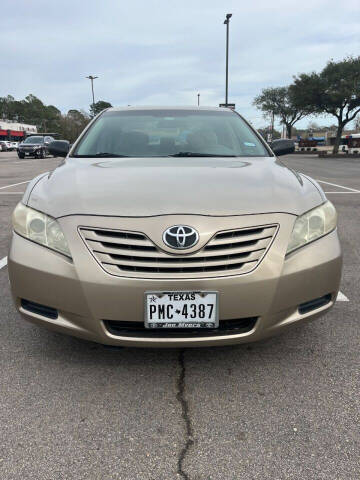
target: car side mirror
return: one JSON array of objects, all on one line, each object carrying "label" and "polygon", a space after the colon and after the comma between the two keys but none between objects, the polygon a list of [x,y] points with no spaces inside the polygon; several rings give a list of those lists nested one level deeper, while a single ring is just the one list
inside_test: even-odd
[{"label": "car side mirror", "polygon": [[287,139],[277,139],[270,143],[270,146],[275,155],[278,156],[289,154],[294,152],[295,150],[295,144],[293,140]]},{"label": "car side mirror", "polygon": [[64,140],[56,140],[51,142],[50,141],[48,148],[50,154],[55,156],[62,157],[66,157],[70,149],[70,144],[68,141]]}]

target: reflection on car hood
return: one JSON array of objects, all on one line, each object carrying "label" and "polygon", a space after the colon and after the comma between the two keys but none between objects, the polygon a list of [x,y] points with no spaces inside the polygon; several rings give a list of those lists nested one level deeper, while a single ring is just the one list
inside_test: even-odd
[{"label": "reflection on car hood", "polygon": [[24,196],[24,202],[30,206],[55,217],[77,214],[118,216],[149,216],[171,214],[227,215],[237,215],[273,212],[284,212],[298,215],[320,204],[324,199],[320,191],[310,180],[288,168],[274,157],[254,158],[165,158],[83,159],[69,158],[50,174],[43,176],[32,190],[30,186]]}]

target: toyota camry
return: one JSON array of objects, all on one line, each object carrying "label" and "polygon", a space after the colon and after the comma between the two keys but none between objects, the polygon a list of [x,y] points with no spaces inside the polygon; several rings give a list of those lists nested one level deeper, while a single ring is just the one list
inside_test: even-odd
[{"label": "toyota camry", "polygon": [[178,347],[225,345],[259,340],[318,317],[330,310],[336,300],[341,274],[341,251],[337,230],[337,215],[334,207],[315,180],[286,167],[277,157],[295,150],[291,141],[279,140],[269,146],[239,114],[226,108],[186,107],[129,107],[106,109],[94,119],[71,147],[66,141],[54,141],[49,146],[49,153],[66,158],[57,168],[32,180],[13,214],[13,235],[9,255],[9,273],[15,305],[25,319],[53,330],[105,344],[129,346]]}]

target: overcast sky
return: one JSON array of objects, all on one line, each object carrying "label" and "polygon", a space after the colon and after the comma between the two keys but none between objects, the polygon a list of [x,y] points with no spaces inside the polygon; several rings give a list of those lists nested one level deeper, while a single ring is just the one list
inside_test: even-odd
[{"label": "overcast sky", "polygon": [[[267,124],[252,104],[253,98],[265,87],[290,84],[293,74],[321,69],[331,57],[336,60],[360,53],[360,0],[304,0],[300,2],[285,0],[228,1],[210,0],[80,0],[45,1],[41,0],[2,0],[0,75],[0,97],[9,94],[20,100],[30,93],[65,112],[71,108],[88,110],[91,99],[90,82],[85,77],[90,74],[100,77],[95,82],[95,100],[103,99],[115,105],[187,105],[196,104],[199,91],[202,105],[215,105],[224,101],[225,65],[225,13],[233,13],[230,30],[229,101],[236,103],[237,109],[257,127]],[[310,120],[304,120],[301,125],[306,125]]]}]

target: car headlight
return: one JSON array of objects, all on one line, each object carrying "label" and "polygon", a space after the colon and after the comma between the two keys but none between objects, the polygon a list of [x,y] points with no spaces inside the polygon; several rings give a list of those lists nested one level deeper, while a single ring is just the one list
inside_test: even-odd
[{"label": "car headlight", "polygon": [[335,208],[331,202],[327,200],[327,202],[298,217],[295,223],[287,251],[289,253],[308,243],[313,241],[327,234],[336,228],[337,222],[337,214]]},{"label": "car headlight", "polygon": [[20,235],[39,244],[61,253],[71,258],[71,254],[65,237],[58,222],[53,218],[26,206],[21,203],[19,203],[14,210],[12,218],[13,226],[14,231]]}]

